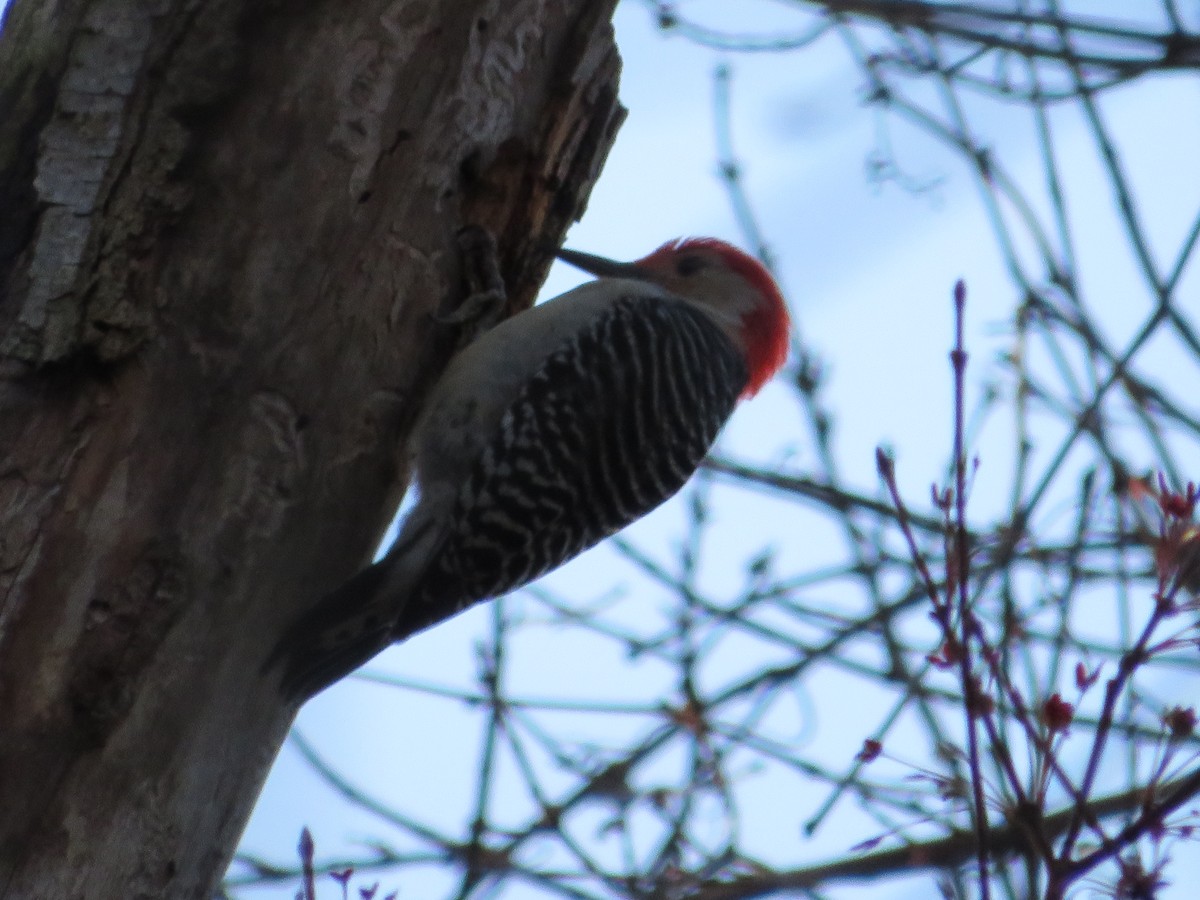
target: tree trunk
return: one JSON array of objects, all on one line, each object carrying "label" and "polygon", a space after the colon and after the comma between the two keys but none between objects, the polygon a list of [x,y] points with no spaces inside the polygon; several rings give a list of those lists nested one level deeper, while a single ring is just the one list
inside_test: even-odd
[{"label": "tree trunk", "polygon": [[453,233],[465,222],[481,223],[495,232],[514,310],[531,302],[562,232],[579,213],[622,116],[616,97],[617,60],[609,20],[615,0],[205,0],[15,0],[0,35],[0,898],[209,898],[296,710],[281,705],[260,668],[286,622],[365,562],[392,513],[407,476],[397,451],[424,393],[453,351],[454,331],[430,318],[460,297]]}]

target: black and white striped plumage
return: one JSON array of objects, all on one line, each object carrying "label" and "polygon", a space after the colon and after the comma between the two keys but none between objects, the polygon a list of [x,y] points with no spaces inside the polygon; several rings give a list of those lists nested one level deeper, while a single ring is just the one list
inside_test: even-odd
[{"label": "black and white striped plumage", "polygon": [[392,555],[371,566],[324,599],[283,641],[288,650],[282,691],[289,697],[309,696],[353,670],[387,646],[451,616],[477,602],[514,590],[570,559],[659,506],[682,487],[705,456],[737,402],[747,380],[746,363],[728,337],[702,313],[683,301],[657,297],[619,299],[546,359],[507,410],[457,497],[445,536],[391,613],[380,597]]},{"label": "black and white striped plumage", "polygon": [[282,637],[268,665],[282,662],[281,692],[286,699],[304,699],[334,682],[385,648],[474,604],[522,586],[636,520],[678,491],[698,466],[740,398],[753,393],[784,360],[788,321],[781,297],[766,271],[739,251],[715,240],[670,243],[636,264],[621,264],[573,253],[566,258],[589,271],[610,275],[501,323],[458,354],[433,390],[410,443],[419,496],[389,554],[323,599]]},{"label": "black and white striped plumage", "polygon": [[702,461],[737,402],[748,378],[745,363],[727,337],[706,317],[686,303],[672,299],[644,298],[620,300],[558,351],[550,355],[505,414],[499,428],[461,492],[448,537],[395,625],[392,640],[400,640],[480,600],[509,592],[565,562],[654,509],[680,489]]}]

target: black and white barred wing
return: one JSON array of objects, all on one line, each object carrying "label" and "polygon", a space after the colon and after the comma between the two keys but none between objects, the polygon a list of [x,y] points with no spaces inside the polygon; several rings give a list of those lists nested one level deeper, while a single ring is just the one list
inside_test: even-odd
[{"label": "black and white barred wing", "polygon": [[680,300],[630,297],[619,301],[545,361],[505,415],[501,426],[460,495],[452,532],[396,626],[395,639],[401,639],[477,601],[513,590],[566,561],[654,509],[680,489],[702,461],[737,402],[746,383],[747,369],[739,350],[710,319]]}]

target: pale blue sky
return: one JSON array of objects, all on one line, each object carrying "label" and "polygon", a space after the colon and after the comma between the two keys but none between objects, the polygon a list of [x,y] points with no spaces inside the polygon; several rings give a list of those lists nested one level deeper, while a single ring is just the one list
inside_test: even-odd
[{"label": "pale blue sky", "polygon": [[[1008,347],[1013,294],[971,176],[956,157],[901,126],[891,132],[897,154],[910,175],[941,180],[937,190],[918,196],[869,183],[864,171],[877,140],[877,118],[861,106],[862,79],[837,41],[828,40],[800,55],[723,56],[657,33],[645,8],[627,1],[615,23],[625,62],[622,97],[630,113],[583,220],[568,235],[569,246],[619,258],[639,257],[668,238],[694,234],[741,240],[716,172],[711,106],[713,69],[719,61],[732,63],[735,141],[752,201],[781,267],[781,280],[805,338],[830,367],[826,401],[836,412],[838,458],[850,482],[875,491],[874,449],[879,443],[895,448],[902,484],[918,506],[943,470],[949,438],[950,383],[945,355],[951,338],[950,291],[959,276],[968,280],[973,397],[993,359]],[[348,682],[318,698],[301,714],[300,727],[358,779],[402,807],[450,827],[466,819],[480,726],[471,710]],[[1195,82],[1183,80],[1109,95],[1103,105],[1118,135],[1154,135],[1154,141],[1130,141],[1119,148],[1165,246],[1176,245],[1200,202],[1200,178],[1192,156],[1200,141]],[[1055,118],[1085,271],[1115,334],[1134,327],[1146,304],[1117,225],[1087,132],[1073,112]],[[510,649],[511,683],[540,696],[666,696],[673,689],[661,672],[596,648],[583,636],[548,629]],[[323,853],[368,837],[376,826],[357,814],[344,814],[286,749],[248,832],[249,847],[277,847],[286,859],[300,823],[313,825]],[[827,829],[809,841],[797,829],[816,801],[800,784],[765,777],[749,781],[744,791],[745,828],[764,858],[787,866],[837,856],[866,834]],[[834,760],[852,755],[883,708],[883,699],[853,693],[854,721],[844,716],[845,683],[819,678],[802,687],[791,728],[797,740],[823,742]],[[417,675],[436,671],[438,681],[466,685],[474,680],[473,639],[487,630],[488,611],[481,608],[385,654],[371,668]],[[743,459],[772,462],[788,452],[801,472],[810,458],[785,390],[775,386],[739,411],[723,439],[723,451]],[[741,495],[720,511],[744,524],[726,534],[723,551],[740,562],[771,541],[781,556],[814,568],[813,556],[833,552],[827,537],[779,527],[792,508]],[[1032,133],[999,110],[974,116],[982,140],[993,146],[1019,181],[1040,184],[1038,151]],[[999,509],[1008,495],[1012,436],[1000,416],[979,440],[984,462],[973,500],[981,518]],[[590,586],[632,576],[615,555],[600,547],[548,578],[567,595],[594,596]],[[685,514],[675,503],[631,528],[638,541],[668,556]],[[783,4],[739,4],[736,27],[747,33],[790,17]],[[410,896],[438,896],[449,882],[433,873],[427,883],[407,876],[401,888]],[[550,297],[579,282],[580,273],[558,265],[543,292]],[[871,895],[920,896],[927,881],[872,886]],[[712,678],[759,663],[733,655],[715,661]],[[537,896],[530,888],[515,887],[505,897]],[[834,897],[867,896],[866,890],[846,889]],[[722,11],[709,3],[684,6],[690,10]],[[628,615],[660,616],[662,610],[644,609]],[[1096,12],[1117,10],[1120,4],[1096,4]]]}]

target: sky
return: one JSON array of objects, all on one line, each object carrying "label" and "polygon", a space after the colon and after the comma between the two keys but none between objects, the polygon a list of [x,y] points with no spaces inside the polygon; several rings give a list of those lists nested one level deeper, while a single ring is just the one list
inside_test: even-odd
[{"label": "sky", "polygon": [[[883,445],[896,452],[902,486],[919,499],[944,472],[951,396],[946,355],[951,336],[951,289],[959,277],[968,283],[968,334],[973,364],[967,387],[975,400],[996,371],[988,364],[1010,348],[1013,293],[974,179],[958,159],[923,137],[864,108],[862,77],[838,42],[828,39],[799,53],[739,55],[712,51],[658,31],[645,4],[624,0],[614,22],[624,62],[621,96],[630,113],[581,221],[569,231],[567,246],[620,259],[636,258],[675,236],[710,235],[745,244],[718,173],[713,115],[714,71],[730,66],[733,140],[749,198],[776,259],[781,283],[805,343],[820,356],[827,372],[826,403],[837,412],[836,457],[847,481],[875,493],[875,447]],[[428,821],[461,828],[471,801],[471,784],[450,774],[473,772],[478,748],[479,716],[462,705],[349,680],[314,699],[300,715],[297,727],[347,774]],[[1150,89],[1116,90],[1103,101],[1152,237],[1155,251],[1164,258],[1180,241],[1200,205],[1199,123],[1196,80],[1161,79]],[[1104,298],[1100,317],[1113,336],[1128,334],[1145,313],[1135,267],[1129,257],[1086,125],[1079,115],[1064,111],[1053,123],[1088,288]],[[284,748],[246,832],[243,847],[282,863],[292,862],[298,831],[306,824],[317,836],[319,859],[351,853],[380,828],[372,819],[347,809],[290,746]],[[514,647],[513,682],[544,694],[548,685],[563,696],[650,696],[670,689],[649,666],[632,663],[573,634],[548,630]],[[764,775],[747,788],[748,825],[765,857],[791,866],[839,855],[851,844],[842,833],[799,840],[797,826],[813,799]],[[813,461],[786,389],[775,384],[739,410],[722,438],[721,453],[745,461],[774,465],[784,459],[802,473]],[[489,610],[480,607],[379,657],[369,668],[473,685],[476,638],[489,628]],[[848,690],[843,683],[819,682],[800,689],[794,721],[778,723],[798,740],[827,742],[832,756],[856,751],[878,701],[856,695],[857,720],[847,721],[822,707],[821,698]],[[1032,132],[1001,109],[981,109],[971,120],[1019,183],[1038,183],[1040,159]],[[682,12],[747,33],[769,33],[797,22],[786,3],[696,1],[677,4]],[[983,429],[976,445],[984,461],[972,498],[982,518],[1005,503],[1013,445],[1004,419]],[[786,513],[769,501],[738,498],[728,512],[747,524],[721,548],[730,560],[742,561],[779,536],[770,519]],[[548,577],[548,584],[569,597],[610,581],[623,564],[600,547]],[[668,555],[685,521],[683,501],[666,506],[633,527],[637,542]],[[867,170],[882,141],[887,141],[909,177],[934,186],[919,193],[872,181]],[[777,544],[781,560],[832,553],[816,533]],[[425,881],[404,881],[401,897],[441,896],[447,879],[430,872]],[[577,271],[556,264],[542,293],[553,297],[584,280]],[[879,898],[921,896],[922,887],[903,881],[869,890]],[[1075,5],[1094,15],[1119,16],[1127,4],[1097,1]],[[714,680],[762,660],[718,659]],[[1177,364],[1175,349],[1165,345],[1155,359],[1165,373]],[[291,897],[295,887],[245,892],[247,898]],[[865,889],[832,892],[838,898],[866,897]],[[1196,276],[1185,279],[1183,295],[1195,297]],[[503,897],[538,896],[517,887]]]},{"label": "sky", "polygon": [[[645,6],[625,1],[614,20],[624,61],[621,97],[630,112],[581,222],[569,231],[567,246],[620,259],[638,258],[671,237],[708,234],[745,244],[718,175],[712,110],[715,67],[731,66],[733,140],[749,197],[779,267],[779,277],[805,341],[823,360],[829,377],[825,399],[837,413],[837,459],[848,481],[875,491],[875,447],[888,446],[899,459],[901,484],[919,499],[942,474],[949,440],[951,289],[959,277],[969,285],[968,337],[974,366],[967,387],[975,400],[996,370],[988,364],[1010,348],[1013,292],[974,180],[959,161],[926,138],[864,110],[862,78],[838,43],[829,39],[799,54],[724,55],[660,33]],[[475,766],[479,725],[473,713],[453,704],[408,696],[398,702],[383,688],[347,681],[312,701],[297,725],[348,772],[394,803],[450,827],[466,817],[472,786],[452,779]],[[1161,248],[1177,245],[1200,203],[1200,178],[1192,158],[1200,136],[1196,105],[1196,84],[1182,79],[1105,97],[1104,109],[1118,135],[1155,135],[1152,141],[1131,140],[1119,148]],[[1077,243],[1089,286],[1109,296],[1100,317],[1118,336],[1134,326],[1144,311],[1122,299],[1142,293],[1114,212],[1084,120],[1068,111],[1053,120],[1078,229]],[[287,860],[300,823],[318,830],[318,849],[333,854],[372,833],[371,821],[345,811],[311,776],[293,748],[284,750],[248,830],[245,845]],[[513,649],[514,683],[571,696],[641,696],[671,689],[645,667],[606,655],[579,638],[553,631]],[[747,788],[747,822],[766,859],[793,865],[838,856],[851,843],[842,832],[797,840],[797,823],[814,799],[766,776]],[[784,389],[775,385],[739,410],[721,441],[723,454],[768,465],[786,457],[801,472],[812,462]],[[419,676],[436,670],[440,682],[469,685],[475,671],[474,640],[488,628],[489,611],[479,608],[376,659],[370,669]],[[884,713],[878,698],[855,694],[857,718],[851,722],[821,708],[821,697],[845,694],[845,683],[818,681],[802,688],[794,722],[781,723],[801,740],[820,739],[843,757],[856,751],[871,717]],[[1040,159],[1031,131],[998,108],[972,117],[980,133],[1020,183],[1038,183]],[[1003,419],[984,429],[977,444],[985,462],[972,499],[981,516],[1004,505],[1013,451],[1011,429]],[[746,3],[736,9],[702,1],[679,8],[746,33],[767,33],[794,20],[785,4]],[[744,560],[777,532],[754,524],[786,513],[769,503],[741,500],[726,513],[748,523],[722,547],[731,559]],[[600,547],[547,578],[568,597],[612,577],[615,560]],[[669,505],[632,528],[637,542],[667,552],[684,524],[681,504]],[[883,140],[888,141],[908,176],[935,186],[919,194],[870,180],[867,166]],[[901,882],[835,891],[831,897],[922,896],[929,882]],[[581,274],[561,265],[552,270],[542,296],[555,296],[583,280]],[[432,874],[428,882],[404,880],[408,895],[439,896],[449,883]],[[778,548],[782,557],[824,552],[817,536]],[[714,679],[762,660],[721,659]],[[1120,13],[1121,4],[1091,4],[1094,13]],[[538,896],[518,886],[502,897]]]}]

